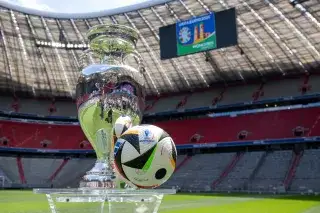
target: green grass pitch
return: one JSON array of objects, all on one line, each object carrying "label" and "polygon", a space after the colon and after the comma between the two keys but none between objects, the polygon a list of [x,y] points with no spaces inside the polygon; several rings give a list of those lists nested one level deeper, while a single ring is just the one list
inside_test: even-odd
[{"label": "green grass pitch", "polygon": [[[213,195],[180,194],[174,195],[166,196],[158,212],[169,213],[320,213],[320,196],[302,196],[280,195],[269,196],[255,195],[249,195],[223,194]],[[50,209],[45,195],[36,195],[29,191],[0,191],[0,213],[50,213]],[[99,212],[98,206],[92,206],[98,204],[73,204],[69,203],[67,207],[63,205],[59,207],[60,211],[58,213],[91,213]]]}]

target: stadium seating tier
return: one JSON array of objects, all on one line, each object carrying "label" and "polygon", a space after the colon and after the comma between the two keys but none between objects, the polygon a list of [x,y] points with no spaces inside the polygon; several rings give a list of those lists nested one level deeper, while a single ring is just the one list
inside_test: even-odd
[{"label": "stadium seating tier", "polygon": [[[305,130],[303,136],[319,136],[320,128],[318,121],[320,114],[320,108],[315,107],[313,108],[308,108],[288,110],[274,111],[268,112],[210,118],[204,118],[185,120],[174,120],[154,123],[154,125],[159,126],[169,133],[177,145],[185,144],[204,143],[216,143],[232,141],[272,139],[295,138],[293,130],[297,127],[301,127]],[[0,121],[0,137],[7,139],[7,144],[0,144],[3,146],[13,147],[32,148],[67,149],[91,149],[90,145],[87,141],[80,127],[76,125],[58,125],[50,124],[22,123],[11,121]],[[239,133],[246,135],[243,139],[239,139]]]}]

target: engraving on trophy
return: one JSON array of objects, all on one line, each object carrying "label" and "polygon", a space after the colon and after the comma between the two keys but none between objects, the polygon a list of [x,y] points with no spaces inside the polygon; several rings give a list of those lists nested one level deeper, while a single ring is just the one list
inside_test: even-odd
[{"label": "engraving on trophy", "polygon": [[[96,152],[97,160],[95,165],[85,176],[81,184],[82,187],[101,187],[112,188],[116,187],[117,181],[113,166],[113,154],[114,140],[113,129],[115,121],[121,116],[129,116],[132,121],[132,125],[140,125],[144,107],[145,94],[144,85],[144,79],[142,73],[144,70],[141,57],[136,50],[136,43],[138,39],[138,33],[133,29],[125,26],[117,25],[98,25],[90,29],[87,35],[90,45],[90,49],[86,50],[81,57],[81,73],[78,80],[76,91],[78,117],[81,127],[87,138]],[[127,65],[129,58],[136,62],[136,67]]]}]

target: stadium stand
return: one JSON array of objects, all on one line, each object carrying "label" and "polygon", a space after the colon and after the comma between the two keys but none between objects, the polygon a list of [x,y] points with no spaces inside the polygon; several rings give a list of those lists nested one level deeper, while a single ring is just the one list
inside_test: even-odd
[{"label": "stadium stand", "polygon": [[[179,176],[180,173],[178,172],[191,158],[191,156],[185,155],[178,155],[177,158],[176,167],[174,175],[171,177],[170,181],[166,182],[165,184],[160,187],[165,188],[175,188],[179,187],[181,181],[180,178],[184,178]],[[184,171],[182,174],[185,175]]]},{"label": "stadium stand", "polygon": [[259,191],[270,191],[277,190],[278,187],[282,187],[287,173],[292,160],[294,155],[292,151],[276,151],[272,152],[268,152],[266,156],[263,163],[260,168],[256,173],[249,185],[248,188],[252,190]]},{"label": "stadium stand", "polygon": [[61,164],[63,160],[61,159],[31,158],[22,158],[22,163],[25,177],[26,181],[27,184],[32,187],[50,187],[50,177],[58,168]]},{"label": "stadium stand", "polygon": [[192,156],[186,155],[181,155],[179,156],[178,156],[176,164],[175,172],[176,172],[184,165],[192,158]]},{"label": "stadium stand", "polygon": [[94,165],[95,161],[95,159],[85,159],[73,158],[68,161],[68,162],[60,172],[56,176],[52,181],[53,187],[58,187],[56,188],[63,187],[79,187],[79,183],[82,178],[86,172],[90,170]]},{"label": "stadium stand", "polygon": [[7,188],[12,187],[12,183],[11,181],[1,169],[0,170],[0,188]]},{"label": "stadium stand", "polygon": [[[291,165],[294,154],[290,151],[277,151],[269,152],[257,151],[255,152],[247,152],[237,161],[235,166],[221,182],[211,189],[210,182],[213,179],[217,180],[224,172],[228,165],[236,155],[232,153],[209,154],[205,154],[193,156],[191,161],[174,173],[173,177],[166,183],[164,187],[176,187],[183,190],[202,191],[207,191],[211,190],[220,191],[243,191],[280,192],[284,189],[284,182],[288,171]],[[306,150],[300,163],[290,191],[307,192],[311,189],[315,191],[319,191],[319,184],[320,178],[318,174],[319,172],[315,167],[319,159],[320,153],[318,150]],[[310,177],[308,170],[312,171]]]},{"label": "stadium stand", "polygon": [[[205,91],[201,93],[194,93],[189,97],[187,102],[186,103],[181,109],[190,109],[201,108],[207,106],[212,106],[213,104],[213,100],[217,97],[218,97],[220,93],[220,89],[216,89],[216,90]],[[148,111],[147,111],[148,113],[150,112]]]},{"label": "stadium stand", "polygon": [[52,182],[57,176],[68,162],[69,160],[70,159],[66,158],[64,159],[63,159],[59,166],[55,169],[54,173],[52,173],[49,179],[50,182]]},{"label": "stadium stand", "polygon": [[221,183],[229,174],[234,168],[235,166],[238,162],[243,156],[244,153],[240,152],[239,152],[235,154],[232,159],[229,163],[220,174],[220,176],[216,179],[213,181],[212,186],[213,189],[216,189],[217,185]]},{"label": "stadium stand", "polygon": [[213,181],[217,180],[221,174],[226,168],[230,163],[235,155],[234,153],[223,153],[219,154],[208,154],[196,155],[191,158],[185,165],[178,170],[170,180],[168,184],[171,186],[178,186],[181,190],[204,191],[210,191]]},{"label": "stadium stand", "polygon": [[[299,137],[310,136],[318,136],[320,128],[318,121],[320,113],[320,108],[314,107],[312,108],[307,108],[244,114],[238,115],[234,114],[212,118],[204,118],[184,120],[176,120],[161,122],[157,122],[154,124],[167,131],[178,145],[182,144],[199,143],[213,143],[268,139],[295,138],[294,130],[298,127],[304,129]],[[59,125],[46,123],[40,124],[35,122],[31,123],[25,120],[25,123],[13,121],[0,121],[0,128],[1,138],[7,138],[7,144],[0,144],[0,146],[9,147],[41,148],[54,149],[92,149],[89,143],[84,143],[86,139],[81,129],[78,125],[63,124]],[[199,138],[193,138],[198,134]],[[183,128],[180,127],[183,122]],[[186,135],[186,129],[188,130]]]},{"label": "stadium stand", "polygon": [[[295,154],[291,151],[278,151],[268,152],[258,151],[256,152],[246,152],[236,163],[236,165],[222,181],[215,186],[212,190],[219,191],[248,191],[271,192],[280,193],[285,191],[284,183]],[[217,179],[224,173],[224,169],[228,167],[228,163],[234,158],[234,153],[222,153],[218,154],[205,154],[193,156],[191,161],[183,167],[179,169],[165,185],[165,187],[175,187],[183,190],[202,191],[207,191],[211,190],[210,183],[211,178]],[[297,169],[292,185],[288,191],[309,193],[310,191],[319,192],[319,180],[320,182],[319,172],[316,165],[319,160],[320,154],[319,150],[306,150]]]},{"label": "stadium stand", "polygon": [[[271,192],[280,193],[285,191],[285,181],[295,155],[291,150],[284,151],[273,151],[269,152],[259,151],[248,152],[242,153],[241,157],[237,159],[238,153],[226,153],[198,154],[191,157],[186,155],[178,155],[177,168],[171,179],[162,186],[162,188],[174,187],[184,191],[248,191]],[[1,171],[8,177],[8,185],[13,186],[42,187],[77,187],[80,180],[86,171],[90,170],[94,164],[94,159],[73,158],[69,159],[45,158],[22,158],[22,164],[25,177],[25,183],[21,179],[18,168],[17,158],[13,157],[1,157],[0,166]],[[296,192],[310,193],[310,191],[319,192],[319,188],[320,176],[317,167],[320,156],[319,150],[312,149],[305,150],[292,181],[291,187],[286,190]],[[64,160],[66,160],[65,164],[57,174],[56,171]],[[185,159],[189,160],[183,164]],[[232,169],[229,165],[233,165]]]},{"label": "stadium stand", "polygon": [[19,156],[16,158],[17,162],[18,170],[21,183],[21,184],[25,184],[27,183],[26,180],[24,173],[24,168],[21,160],[21,156]]},{"label": "stadium stand", "polygon": [[[207,118],[187,120],[183,121],[184,129],[179,125],[181,121],[169,121],[156,123],[156,125],[164,129],[171,134],[177,144],[181,144],[190,143],[190,139],[192,135],[197,133],[203,136],[198,143],[200,143],[235,141],[239,140],[238,135],[241,131],[247,131],[248,133],[245,140],[272,139],[273,138],[290,138],[294,137],[292,130],[297,126],[301,126],[312,131],[310,135],[317,135],[317,132],[313,132],[310,128],[318,128],[319,125],[313,126],[320,112],[318,107],[311,109],[305,109],[289,110],[242,115],[211,118]],[[185,129],[188,129],[189,134],[185,134]]]},{"label": "stadium stand", "polygon": [[216,187],[217,190],[225,191],[230,190],[230,191],[238,189],[242,189],[244,188],[246,183],[250,182],[250,178],[254,171],[254,169],[258,167],[258,165],[260,158],[264,155],[264,151],[258,151],[256,152],[249,152],[245,153],[243,157],[239,159],[235,166],[229,173]]},{"label": "stadium stand", "polygon": [[242,87],[241,92],[239,92],[239,87],[231,87],[227,88],[226,92],[224,93],[222,98],[217,104],[221,105],[225,105],[241,103],[254,100],[253,99],[252,94],[258,89],[259,85],[250,85]]},{"label": "stadium stand", "polygon": [[21,181],[19,172],[18,168],[17,159],[16,157],[0,157],[0,168],[13,185],[16,184],[21,184]]},{"label": "stadium stand", "polygon": [[300,162],[296,170],[295,176],[293,179],[292,185],[291,186],[291,190],[296,191],[307,193],[310,189],[311,190],[319,192],[320,190],[320,178],[319,163],[318,163],[320,159],[320,150],[316,149],[314,150],[305,150]]},{"label": "stadium stand", "polygon": [[303,83],[303,79],[289,79],[291,80],[275,81],[271,81],[265,84],[263,88],[263,94],[264,94],[261,99],[270,99],[284,97],[292,97],[301,96],[302,94],[300,89]]},{"label": "stadium stand", "polygon": [[[80,149],[83,142],[87,140],[84,135],[79,126],[71,125],[62,125],[30,123],[25,123],[5,121],[1,121],[1,128],[0,126],[2,137],[6,137],[8,140],[8,144],[5,146],[14,147],[43,148],[54,149]],[[87,143],[85,143],[85,146],[81,147],[84,149],[93,148]]]},{"label": "stadium stand", "polygon": [[290,188],[293,179],[295,175],[296,171],[297,168],[300,163],[301,159],[303,155],[303,151],[301,151],[298,153],[294,152],[294,155],[292,160],[291,163],[290,167],[286,175],[286,177],[283,184],[286,189]]},{"label": "stadium stand", "polygon": [[[202,109],[205,107],[211,107],[218,104],[220,106],[229,106],[232,104],[236,104],[254,101],[262,101],[273,100],[278,98],[301,97],[312,94],[320,94],[320,88],[317,86],[320,81],[318,76],[312,76],[305,87],[303,78],[295,79],[290,79],[271,81],[265,84],[240,85],[228,87],[224,92],[223,88],[212,89],[201,92],[195,92],[188,96],[183,106],[178,107],[180,111],[188,109]],[[22,98],[18,100],[19,106],[18,113],[48,116],[77,117],[75,104],[69,101],[54,101],[54,105],[55,111],[50,112],[50,108],[52,105],[52,101],[40,99],[36,100],[30,99],[24,99]],[[156,97],[146,102],[146,113],[151,114],[165,112],[169,112],[177,109],[177,105],[187,96],[185,95],[174,96]],[[3,103],[0,107],[0,111],[7,112],[14,111],[13,106],[14,99],[11,97],[1,96],[0,101]],[[309,88],[307,91],[303,92],[304,87]]]},{"label": "stadium stand", "polygon": [[[2,176],[6,178],[8,183],[5,187],[25,187],[32,188],[36,187],[40,188],[45,187],[78,187],[80,179],[84,176],[83,175],[93,167],[95,161],[94,159],[72,158],[71,159],[67,158],[62,159],[60,158],[55,158],[31,157],[31,156],[22,158],[14,157],[8,157],[2,156],[0,159],[0,171],[2,172]],[[18,160],[18,159],[21,159],[21,165]]]},{"label": "stadium stand", "polygon": [[182,95],[183,96],[178,96],[167,98],[160,98],[157,102],[153,107],[153,108],[148,111],[150,113],[161,112],[170,111],[174,109],[176,109],[175,108],[179,102],[184,96]]}]

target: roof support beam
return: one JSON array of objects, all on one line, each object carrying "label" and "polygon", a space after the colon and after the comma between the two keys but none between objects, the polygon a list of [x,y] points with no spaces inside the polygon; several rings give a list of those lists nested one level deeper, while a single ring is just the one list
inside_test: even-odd
[{"label": "roof support beam", "polygon": [[9,59],[10,58],[12,58],[9,55],[9,49],[8,49],[6,36],[3,30],[4,28],[2,21],[0,16],[0,34],[2,42],[3,42],[4,50],[5,61],[7,61],[7,66],[9,81],[8,83],[8,78],[6,79],[7,81],[7,86],[9,86],[10,87],[13,94],[11,95],[15,95],[16,89],[13,83],[14,83],[13,75],[13,71],[11,63]]},{"label": "roof support beam", "polygon": [[168,76],[165,71],[153,50],[151,49],[148,43],[142,35],[136,26],[132,21],[127,14],[124,14],[124,15],[127,20],[135,30],[137,30],[139,36],[141,40],[141,41],[150,54],[153,60],[158,67],[161,74],[163,75],[164,79],[164,84],[168,86],[166,87],[173,89],[174,87],[172,83],[168,77]]},{"label": "roof support beam", "polygon": [[[69,78],[67,74],[67,72],[65,68],[60,54],[57,48],[53,47],[54,52],[57,57],[58,61],[58,64],[62,71],[64,76],[64,80],[65,80],[69,95],[71,96],[69,97],[73,97],[74,92],[73,89],[70,84]],[[41,19],[43,26],[44,24],[45,30],[45,31],[47,35],[51,42],[54,42],[54,39],[52,34],[47,24],[45,19],[42,16]]]},{"label": "roof support beam", "polygon": [[[303,64],[300,60],[296,53],[287,45],[286,41],[282,39],[279,35],[256,11],[244,0],[240,0],[245,7],[254,15],[262,26],[262,27],[266,29],[266,30],[269,34],[274,40],[275,43],[279,44],[279,46],[283,48],[280,49],[285,53],[287,57],[291,59],[289,55],[293,56],[294,60],[298,62],[298,64],[303,72],[308,72],[304,65]],[[292,62],[293,64],[292,60],[290,60]],[[293,66],[295,66],[294,63]],[[278,40],[279,42],[276,41]]]},{"label": "roof support beam", "polygon": [[[13,11],[11,9],[10,11],[11,17],[16,33],[18,37],[19,44],[22,50],[22,53],[19,54],[23,54],[22,61],[24,64],[28,65],[27,67],[23,66],[23,69],[24,73],[26,79],[27,77],[27,75],[26,70],[31,68],[30,67],[29,56],[26,50],[24,41],[21,34],[20,29],[20,28],[16,19],[16,17]],[[37,95],[35,89],[35,79],[36,81],[35,75],[33,70],[32,69],[30,74],[31,76],[33,81],[30,86],[31,86],[33,96],[35,96]],[[27,85],[27,82],[26,83]]]},{"label": "roof support beam", "polygon": [[240,54],[244,56],[248,62],[254,69],[258,76],[261,76],[259,77],[263,78],[263,76],[261,72],[259,72],[258,68],[256,66],[248,56],[243,50],[240,46],[241,45],[237,45],[237,49],[238,49]]},{"label": "roof support beam", "polygon": [[[49,76],[49,72],[46,65],[47,65],[47,61],[45,60],[43,51],[39,47],[35,45],[38,55],[40,56],[42,68],[45,74],[48,86],[52,96],[53,97],[57,95],[55,91],[54,91],[52,87],[52,83],[53,81],[56,86],[56,80],[53,78],[52,80]],[[33,25],[30,19],[29,15],[25,15],[27,22],[28,26],[30,29],[32,36],[34,39],[34,45],[36,42],[36,40],[37,36]]]},{"label": "roof support beam", "polygon": [[[148,67],[144,67],[144,72],[141,73],[144,75],[144,76],[146,80],[146,84],[149,84],[149,88],[154,88],[155,93],[158,95],[160,95],[159,89],[158,88],[155,83],[155,82],[147,68]],[[118,24],[118,21],[112,16],[110,16],[111,19],[114,24]],[[137,63],[138,63],[137,59],[135,59]],[[149,81],[146,79],[150,79],[150,81]],[[151,82],[151,86],[150,84]]]},{"label": "roof support beam", "polygon": [[[272,54],[270,54],[270,53],[260,39],[250,30],[248,26],[247,27],[239,16],[237,17],[237,21],[244,30],[248,33],[250,37],[252,37],[255,42],[260,46],[265,54],[271,61],[270,65],[272,68],[274,64],[275,65],[277,69],[280,73],[284,74],[284,72],[282,68],[276,61]],[[226,9],[228,9],[230,8],[228,4],[223,0],[219,0],[218,2]]]}]

